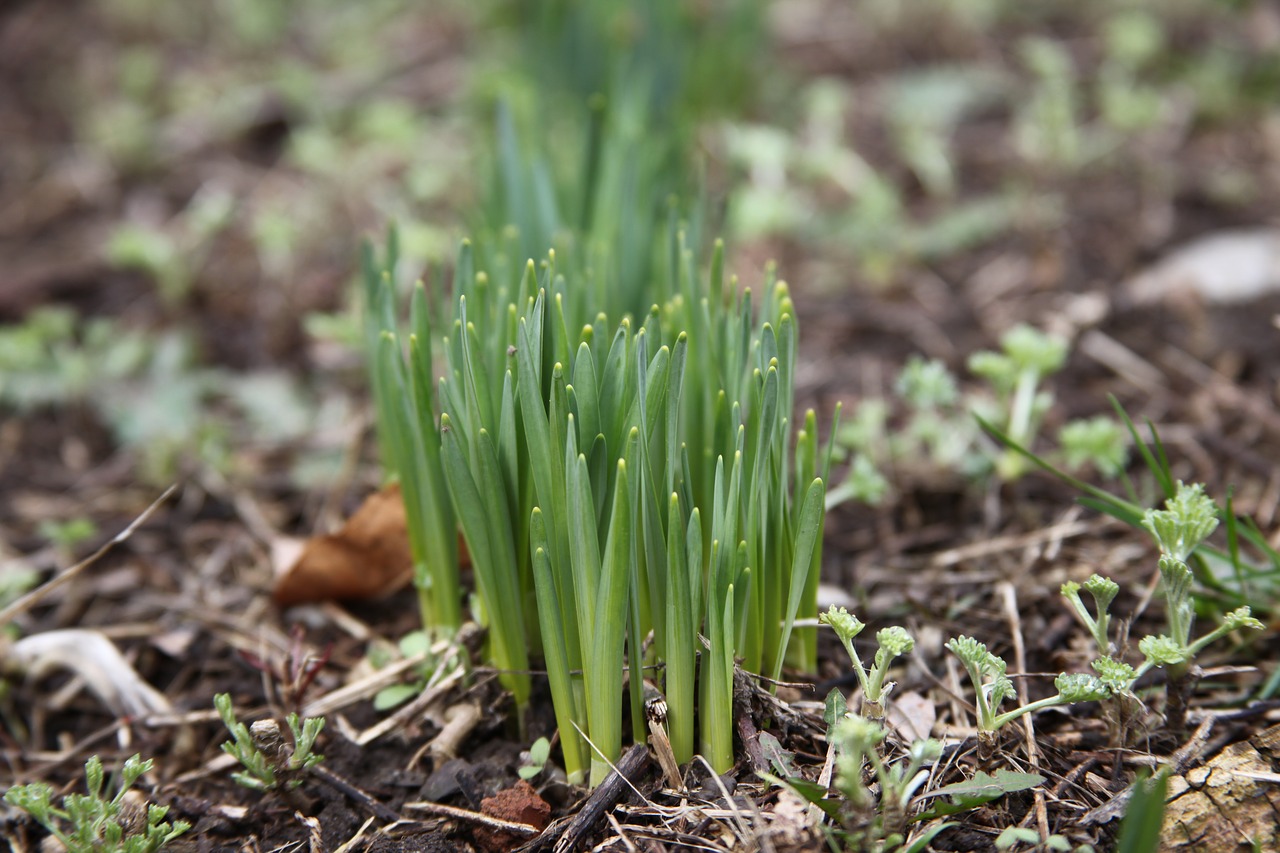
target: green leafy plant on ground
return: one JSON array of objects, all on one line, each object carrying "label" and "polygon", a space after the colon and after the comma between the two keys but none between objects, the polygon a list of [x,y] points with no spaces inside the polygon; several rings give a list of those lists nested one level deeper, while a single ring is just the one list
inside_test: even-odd
[{"label": "green leafy plant on ground", "polygon": [[[831,494],[866,499],[884,494],[886,486],[877,483],[875,469],[926,464],[931,471],[982,479],[994,475],[1003,480],[1014,480],[1029,471],[1029,463],[1016,451],[995,446],[982,435],[979,422],[992,422],[1018,444],[1031,447],[1041,433],[1041,423],[1055,400],[1045,381],[1063,367],[1067,354],[1067,343],[1029,326],[1019,324],[1002,336],[999,351],[979,351],[966,360],[971,373],[985,381],[985,387],[962,393],[957,379],[941,361],[911,357],[893,386],[906,411],[901,429],[890,429],[891,404],[888,400],[865,401],[840,433],[840,447],[856,454],[846,482],[835,488]],[[1074,472],[1090,467],[1108,479],[1122,475],[1129,456],[1123,425],[1104,416],[1069,421],[1059,432],[1060,449],[1054,458]]]},{"label": "green leafy plant on ground", "polygon": [[[477,270],[476,252],[464,245],[455,271],[451,323],[441,323],[443,296],[415,287],[407,339],[397,332],[390,270],[394,268],[395,240],[383,265],[365,264],[371,340],[377,336],[375,395],[389,467],[398,472],[409,513],[424,621],[431,629],[450,629],[458,618],[456,530],[461,529],[475,572],[480,613],[489,627],[489,656],[522,713],[529,696],[529,653],[545,659],[569,778],[599,783],[620,751],[624,675],[662,664],[673,748],[681,763],[693,756],[695,695],[701,718],[700,750],[721,771],[733,764],[731,727],[733,663],[776,677],[788,656],[811,669],[817,651],[813,630],[792,630],[796,618],[815,618],[827,450],[818,446],[814,413],[792,428],[796,325],[786,285],[770,279],[759,312],[725,273],[720,249],[702,274],[673,226],[669,238],[666,301],[613,327],[596,306],[607,303],[609,280],[557,269],[557,256],[504,277]],[[631,678],[632,731],[645,731],[639,679]]]},{"label": "green leafy plant on ground", "polygon": [[153,762],[135,755],[126,760],[120,770],[120,778],[114,794],[108,797],[102,760],[94,754],[85,764],[87,794],[68,794],[60,807],[53,805],[53,788],[43,783],[12,786],[4,795],[4,801],[27,812],[71,853],[153,853],[190,829],[190,824],[183,821],[166,822],[169,807],[148,804],[144,807],[127,801],[126,796],[136,781],[152,769]]},{"label": "green leafy plant on ground", "polygon": [[[1252,519],[1237,516],[1229,493],[1223,506],[1198,500],[1195,515],[1208,514],[1225,529],[1226,548],[1199,539],[1180,561],[1190,570],[1196,586],[1186,588],[1188,599],[1194,612],[1220,611],[1248,606],[1261,613],[1273,613],[1280,598],[1280,554]],[[979,425],[1006,448],[1080,492],[1080,503],[1139,529],[1148,530],[1148,510],[1133,483],[1123,479],[1126,495],[1122,496],[1083,481],[1064,470],[1055,460],[1039,455],[1008,434],[1004,429],[978,416]],[[1113,397],[1111,401],[1147,471],[1155,491],[1166,501],[1177,501],[1180,491],[1187,488],[1173,476],[1166,450],[1154,425],[1148,423],[1150,439],[1146,442],[1120,404]],[[1172,505],[1164,510],[1182,516],[1192,509],[1189,505],[1179,509]],[[1207,523],[1197,518],[1196,524]]]},{"label": "green leafy plant on ground", "polygon": [[[1062,586],[1062,594],[1093,638],[1100,657],[1092,665],[1119,703],[1113,710],[1113,735],[1121,746],[1132,736],[1126,721],[1140,706],[1133,690],[1138,680],[1152,668],[1163,667],[1169,676],[1165,715],[1168,728],[1180,736],[1185,730],[1187,701],[1197,682],[1194,666],[1195,656],[1209,644],[1242,629],[1263,630],[1263,624],[1251,615],[1251,607],[1243,606],[1224,614],[1217,627],[1193,641],[1190,636],[1195,617],[1195,601],[1192,593],[1193,573],[1185,561],[1218,525],[1218,509],[1199,483],[1189,486],[1178,481],[1176,491],[1161,510],[1146,510],[1141,525],[1153,536],[1161,551],[1158,564],[1165,601],[1166,633],[1144,636],[1137,645],[1145,660],[1136,668],[1115,657],[1116,647],[1109,634],[1110,616],[1109,607],[1119,590],[1115,583],[1095,574],[1082,585],[1069,581]],[[1083,588],[1095,602],[1091,613],[1079,596]]]},{"label": "green leafy plant on ground", "polygon": [[252,790],[265,791],[283,788],[290,790],[300,785],[304,774],[323,760],[323,756],[313,751],[315,742],[325,724],[325,718],[301,718],[294,712],[286,717],[291,737],[290,742],[286,742],[275,720],[256,721],[250,728],[237,719],[230,694],[215,695],[214,703],[219,715],[234,739],[222,744],[223,751],[236,758],[244,769],[230,774],[236,782]]}]

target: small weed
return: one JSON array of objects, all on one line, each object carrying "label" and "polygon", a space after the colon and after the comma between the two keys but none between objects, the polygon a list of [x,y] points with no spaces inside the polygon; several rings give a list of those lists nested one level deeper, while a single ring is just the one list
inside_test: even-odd
[{"label": "small weed", "polygon": [[101,760],[95,754],[85,764],[87,793],[66,795],[61,808],[54,805],[52,787],[42,783],[13,786],[3,795],[6,802],[27,812],[71,853],[153,853],[188,830],[191,825],[183,821],[166,822],[168,807],[155,805],[135,806],[125,797],[137,780],[152,769],[153,762],[135,755],[124,761],[115,793],[108,798],[104,790],[105,776]]},{"label": "small weed", "polygon": [[296,713],[288,714],[287,723],[293,739],[287,744],[275,720],[261,720],[248,727],[237,720],[230,694],[217,694],[214,700],[215,706],[234,740],[222,743],[222,750],[237,759],[245,770],[231,773],[233,780],[245,787],[260,791],[275,790],[282,786],[289,791],[301,785],[303,774],[323,760],[323,756],[313,751],[315,741],[325,724],[324,718],[308,718],[302,721]]}]

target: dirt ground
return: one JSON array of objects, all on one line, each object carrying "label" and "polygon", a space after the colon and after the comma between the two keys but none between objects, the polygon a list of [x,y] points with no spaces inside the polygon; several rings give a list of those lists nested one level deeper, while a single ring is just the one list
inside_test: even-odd
[{"label": "dirt ground", "polygon": [[[113,766],[135,752],[157,760],[144,789],[194,828],[169,850],[510,850],[529,839],[476,813],[527,823],[582,815],[584,793],[543,775],[532,789],[515,789],[522,745],[493,674],[441,672],[442,684],[383,734],[369,697],[385,684],[367,671],[370,646],[392,644],[418,626],[414,598],[404,590],[376,600],[279,608],[270,600],[282,547],[340,525],[380,483],[360,354],[307,319],[345,316],[361,236],[379,233],[392,212],[375,199],[406,166],[390,161],[367,196],[284,155],[308,127],[268,92],[225,121],[169,120],[145,154],[102,154],[84,117],[113,94],[106,79],[138,46],[161,42],[162,26],[85,2],[0,4],[0,322],[14,329],[51,306],[111,323],[109,339],[178,340],[173,353],[154,343],[139,369],[110,376],[52,371],[38,381],[71,390],[21,405],[0,395],[0,576],[47,579],[111,542],[173,482],[173,493],[71,582],[3,626],[8,641],[57,629],[92,628],[111,640],[167,704],[131,719],[64,670],[11,675],[0,692],[0,786],[40,780],[73,791],[91,753]],[[1074,418],[1110,413],[1109,394],[1137,421],[1156,424],[1175,476],[1205,485],[1280,546],[1280,262],[1266,292],[1233,301],[1189,295],[1175,286],[1146,302],[1129,283],[1177,249],[1205,235],[1244,229],[1280,235],[1280,113],[1263,96],[1224,118],[1194,112],[1123,140],[1077,168],[1026,165],[1009,145],[1010,112],[999,104],[970,112],[952,133],[956,186],[950,198],[931,195],[898,157],[881,120],[893,73],[909,67],[1016,63],[1006,46],[1029,34],[1055,40],[1091,70],[1090,13],[1004,18],[988,33],[940,19],[924,28],[841,5],[801,2],[771,28],[770,59],[795,80],[830,79],[857,86],[865,108],[845,114],[841,137],[901,188],[906,223],[1015,184],[1026,208],[989,238],[939,253],[903,251],[885,273],[866,268],[864,251],[835,232],[762,233],[729,244],[733,266],[749,282],[772,257],[794,290],[802,336],[797,400],[822,412],[892,395],[894,379],[912,353],[940,359],[965,379],[964,358],[1023,321],[1072,341],[1043,434]],[[900,623],[918,636],[913,662],[897,672],[898,692],[925,703],[953,744],[939,783],[961,778],[972,759],[960,675],[941,643],[962,632],[1009,659],[1020,692],[1045,696],[1053,673],[1082,668],[1090,647],[1059,595],[1060,584],[1100,571],[1122,585],[1113,613],[1134,614],[1133,636],[1160,625],[1154,547],[1147,536],[1078,503],[1078,492],[1041,473],[977,486],[947,471],[904,463],[886,472],[893,489],[880,507],[845,504],[828,514],[822,578],[874,629]],[[991,849],[1001,828],[1017,824],[1110,850],[1117,828],[1115,799],[1138,769],[1170,756],[1191,787],[1167,848],[1221,850],[1273,836],[1280,754],[1276,749],[1277,574],[1255,578],[1248,601],[1269,629],[1243,647],[1228,641],[1206,649],[1187,737],[1151,727],[1130,750],[1111,749],[1101,717],[1087,706],[1038,715],[1001,745],[1007,767],[1043,773],[1049,784],[963,814],[931,843],[936,850]],[[637,771],[638,789],[582,829],[581,849],[823,849],[758,777],[752,745],[743,741],[728,794],[701,777],[685,800],[664,791],[656,766]],[[229,692],[242,721],[324,708],[323,771],[288,793],[257,794],[230,780],[212,696]],[[464,89],[471,24],[455,12],[409,14],[393,27],[384,86],[439,118]],[[841,649],[829,641],[818,673],[788,673],[780,710],[756,693],[744,699],[739,735],[767,728],[811,771],[823,761],[821,700],[831,686],[853,687]],[[1214,38],[1240,39],[1258,87],[1275,81],[1280,14],[1267,4],[1246,4],[1238,20],[1171,18],[1169,40],[1192,57]],[[123,222],[157,223],[191,261],[170,291],[151,268],[105,250]],[[176,233],[211,185],[239,200],[228,225],[199,237]],[[273,203],[306,221],[280,258],[265,249],[250,215]],[[199,447],[130,426],[129,409],[173,415]],[[40,850],[41,830],[5,805],[0,830],[14,850]],[[469,191],[446,188],[413,208],[455,223]],[[161,56],[166,71],[232,59],[185,44]],[[544,683],[529,736],[555,728]],[[116,349],[73,336],[92,369]],[[1137,459],[1129,467],[1140,498],[1153,502],[1152,484]],[[817,186],[815,218],[843,202]],[[370,688],[347,699],[338,690],[361,677]],[[440,117],[441,135],[462,133]],[[169,398],[154,389],[196,389]],[[48,364],[70,364],[51,347]]]}]

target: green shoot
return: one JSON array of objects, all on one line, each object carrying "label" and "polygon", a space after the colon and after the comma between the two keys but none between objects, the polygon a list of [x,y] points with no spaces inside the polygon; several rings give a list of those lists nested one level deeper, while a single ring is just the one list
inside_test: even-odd
[{"label": "green shoot", "polygon": [[819,617],[819,621],[832,627],[846,649],[851,659],[863,693],[862,715],[872,720],[883,720],[885,699],[895,685],[885,680],[890,665],[895,658],[910,653],[914,648],[914,640],[906,630],[897,626],[885,628],[877,632],[877,649],[873,665],[869,671],[864,667],[851,640],[865,628],[865,624],[842,608],[833,607]]},{"label": "green shoot", "polygon": [[[1059,370],[1065,362],[1067,351],[1066,342],[1025,325],[1019,325],[1008,331],[1001,339],[1001,352],[984,351],[973,354],[968,361],[969,370],[987,379],[995,389],[1002,411],[1008,413],[1003,425],[1011,439],[1023,445],[1029,445],[1052,398],[1048,393],[1039,391],[1039,385],[1043,378]],[[1004,480],[1014,479],[1025,472],[1023,460],[1016,453],[1006,452],[997,460],[997,471]]]},{"label": "green shoot", "polygon": [[325,718],[308,718],[302,721],[296,713],[288,714],[287,721],[292,738],[292,744],[286,744],[274,720],[261,720],[248,727],[237,719],[230,695],[225,693],[215,695],[214,703],[219,714],[234,740],[222,743],[223,751],[236,758],[245,770],[231,773],[233,780],[248,788],[259,791],[276,790],[283,783],[291,790],[302,783],[301,776],[323,760],[323,756],[314,752],[315,741],[325,725]]},{"label": "green shoot", "polygon": [[[1095,573],[1082,585],[1072,581],[1062,584],[1061,593],[1071,605],[1078,618],[1091,635],[1100,655],[1107,656],[1112,653],[1112,645],[1109,636],[1110,617],[1107,610],[1119,591],[1119,586],[1114,582]],[[1095,602],[1096,616],[1090,613],[1079,596],[1081,589],[1089,593]]]},{"label": "green shoot", "polygon": [[71,853],[153,853],[190,829],[190,824],[184,821],[167,822],[168,806],[147,805],[144,821],[134,821],[126,811],[125,795],[138,779],[152,769],[152,759],[141,760],[139,755],[130,756],[121,768],[119,784],[109,800],[104,792],[105,773],[100,758],[94,754],[85,764],[87,793],[66,795],[61,808],[54,805],[52,788],[43,782],[12,786],[4,795],[5,802],[27,812]]}]

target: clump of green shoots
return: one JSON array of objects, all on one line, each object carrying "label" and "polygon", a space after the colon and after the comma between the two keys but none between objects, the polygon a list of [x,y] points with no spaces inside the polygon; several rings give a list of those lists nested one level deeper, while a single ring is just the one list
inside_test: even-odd
[{"label": "clump of green shoots", "polygon": [[167,822],[168,807],[148,804],[144,811],[139,807],[136,814],[130,814],[131,805],[125,796],[138,779],[152,769],[153,762],[135,755],[126,760],[120,770],[120,779],[114,795],[107,797],[103,764],[95,754],[85,764],[87,794],[67,794],[60,808],[54,805],[52,788],[43,782],[12,786],[4,795],[4,801],[27,812],[71,853],[153,853],[190,829],[190,824],[184,821]]},{"label": "clump of green shoots", "polygon": [[237,759],[245,770],[231,773],[233,780],[245,787],[260,791],[280,789],[291,790],[301,785],[303,774],[321,762],[324,757],[313,751],[316,739],[325,725],[325,718],[301,718],[294,712],[286,717],[293,742],[286,743],[275,720],[261,720],[248,727],[237,719],[230,694],[215,695],[214,704],[234,740],[222,743],[222,750]]},{"label": "clump of green shoots", "polygon": [[[405,497],[425,626],[432,631],[450,631],[460,617],[456,539],[460,528],[475,572],[479,616],[488,629],[487,655],[516,702],[519,721],[530,696],[530,659],[545,660],[568,778],[598,784],[620,753],[625,675],[657,664],[663,676],[672,748],[682,764],[699,749],[719,771],[731,767],[733,666],[776,677],[786,661],[811,670],[816,660],[816,630],[792,627],[797,619],[814,619],[829,448],[820,447],[813,412],[796,425],[792,414],[798,329],[787,286],[770,273],[759,306],[726,275],[719,245],[706,272],[700,271],[673,220],[667,245],[664,299],[641,316],[608,314],[620,306],[607,278],[555,253],[515,269],[501,253],[484,253],[467,243],[459,254],[451,296],[417,286],[411,299],[408,335],[398,327],[394,293],[395,241],[380,266],[366,254],[366,298],[380,436]],[[639,678],[631,678],[632,731],[646,731]],[[694,734],[695,696],[702,728]]]},{"label": "clump of green shoots", "polygon": [[886,698],[896,684],[885,680],[891,663],[895,658],[910,653],[914,648],[914,640],[906,630],[899,626],[887,627],[876,633],[877,651],[870,672],[865,668],[851,640],[865,628],[865,624],[842,608],[833,607],[819,617],[820,622],[831,626],[849,654],[862,691],[862,715],[871,720],[879,720],[884,718]]}]

